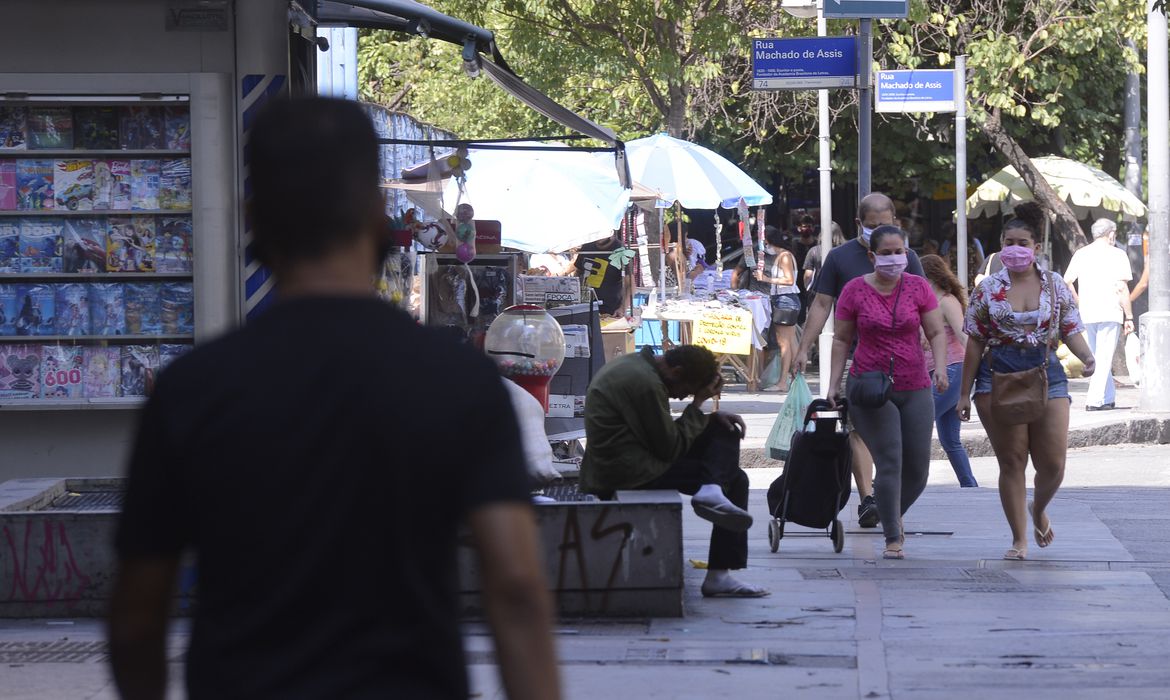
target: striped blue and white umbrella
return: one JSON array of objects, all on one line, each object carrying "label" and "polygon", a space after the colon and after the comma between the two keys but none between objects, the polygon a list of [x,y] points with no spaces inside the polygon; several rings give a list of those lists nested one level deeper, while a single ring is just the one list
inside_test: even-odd
[{"label": "striped blue and white umbrella", "polygon": [[663,199],[680,203],[683,207],[697,209],[734,208],[742,197],[749,206],[766,206],[772,202],[772,196],[735,164],[705,147],[664,134],[658,134],[626,143],[626,152],[633,180],[662,193]]}]

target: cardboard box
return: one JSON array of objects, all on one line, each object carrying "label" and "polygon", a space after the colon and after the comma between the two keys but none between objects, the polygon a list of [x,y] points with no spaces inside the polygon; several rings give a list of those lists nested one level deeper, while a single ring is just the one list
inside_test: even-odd
[{"label": "cardboard box", "polygon": [[605,351],[605,358],[607,361],[624,354],[631,354],[635,352],[635,346],[634,333],[630,330],[620,330],[616,331],[602,331],[602,344]]}]

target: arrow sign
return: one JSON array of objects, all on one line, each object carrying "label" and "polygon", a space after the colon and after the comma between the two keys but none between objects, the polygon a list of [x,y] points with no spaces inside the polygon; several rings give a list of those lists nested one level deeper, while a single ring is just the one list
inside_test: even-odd
[{"label": "arrow sign", "polygon": [[827,18],[844,19],[877,18],[907,18],[908,12],[909,0],[823,0],[823,15]]}]

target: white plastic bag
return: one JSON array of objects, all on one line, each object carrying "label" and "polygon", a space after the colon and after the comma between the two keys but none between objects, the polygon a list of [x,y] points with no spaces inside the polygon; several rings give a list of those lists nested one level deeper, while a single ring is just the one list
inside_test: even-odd
[{"label": "white plastic bag", "polygon": [[1141,357],[1141,345],[1139,337],[1136,333],[1131,333],[1126,337],[1124,349],[1129,378],[1135,384],[1140,384],[1142,378]]},{"label": "white plastic bag", "polygon": [[528,392],[510,380],[501,378],[507,388],[520,429],[522,445],[526,459],[528,472],[535,479],[541,482],[551,481],[561,476],[553,465],[553,453],[544,428],[545,412],[539,401]]}]

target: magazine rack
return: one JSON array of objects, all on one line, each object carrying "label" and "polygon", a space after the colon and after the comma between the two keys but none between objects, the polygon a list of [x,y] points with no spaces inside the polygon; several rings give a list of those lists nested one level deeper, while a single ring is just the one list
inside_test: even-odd
[{"label": "magazine rack", "polygon": [[0,101],[0,407],[11,408],[125,407],[139,404],[150,390],[157,372],[194,343],[194,237],[198,236],[193,215],[189,99],[185,98],[39,97]]}]

